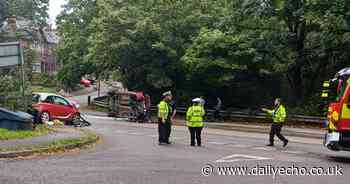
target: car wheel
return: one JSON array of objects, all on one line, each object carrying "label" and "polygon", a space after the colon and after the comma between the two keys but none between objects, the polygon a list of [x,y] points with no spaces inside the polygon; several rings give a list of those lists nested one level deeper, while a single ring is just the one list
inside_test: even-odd
[{"label": "car wheel", "polygon": [[41,112],[40,119],[40,120],[42,123],[46,123],[50,121],[50,116],[48,112],[43,112],[42,114]]}]

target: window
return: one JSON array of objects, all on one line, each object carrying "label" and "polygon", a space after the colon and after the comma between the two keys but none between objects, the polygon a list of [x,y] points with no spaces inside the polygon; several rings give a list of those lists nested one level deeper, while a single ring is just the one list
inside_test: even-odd
[{"label": "window", "polygon": [[41,73],[41,63],[36,63],[32,64],[32,71],[36,73]]},{"label": "window", "polygon": [[68,102],[64,99],[60,97],[57,97],[57,95],[54,99],[54,103],[58,105],[63,105],[68,106],[69,104],[69,102]]},{"label": "window", "polygon": [[48,96],[44,101],[44,102],[54,104],[54,96]]},{"label": "window", "polygon": [[337,94],[336,101],[338,101],[339,102],[343,96],[349,84],[350,78],[345,82],[344,82],[340,90],[339,91],[338,96]]}]

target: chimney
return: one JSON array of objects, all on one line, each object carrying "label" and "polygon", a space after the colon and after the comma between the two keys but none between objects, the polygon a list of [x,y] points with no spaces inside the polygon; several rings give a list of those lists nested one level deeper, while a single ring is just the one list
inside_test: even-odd
[{"label": "chimney", "polygon": [[9,31],[12,32],[16,32],[17,30],[17,20],[16,16],[11,16],[7,18],[8,25],[9,27]]}]

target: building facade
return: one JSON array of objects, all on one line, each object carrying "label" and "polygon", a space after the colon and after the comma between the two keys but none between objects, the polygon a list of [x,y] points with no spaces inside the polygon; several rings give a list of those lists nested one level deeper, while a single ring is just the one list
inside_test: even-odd
[{"label": "building facade", "polygon": [[8,17],[0,25],[2,25],[0,28],[0,42],[20,41],[22,46],[24,49],[29,48],[35,52],[35,56],[32,62],[32,74],[43,74],[54,75],[58,72],[61,67],[57,59],[56,48],[59,42],[59,38],[56,34],[55,30],[51,29],[51,26],[49,26],[42,28],[35,26],[31,21],[24,18],[18,17]]}]

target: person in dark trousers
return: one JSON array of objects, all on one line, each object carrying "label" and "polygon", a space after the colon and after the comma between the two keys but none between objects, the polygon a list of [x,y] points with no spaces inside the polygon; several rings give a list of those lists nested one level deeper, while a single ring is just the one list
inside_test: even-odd
[{"label": "person in dark trousers", "polygon": [[146,118],[145,117],[146,121],[146,122],[150,122],[151,120],[151,99],[150,95],[146,94],[145,97],[145,110],[146,110],[145,114]]},{"label": "person in dark trousers", "polygon": [[[167,132],[166,136],[168,140],[169,140],[171,133],[172,128],[172,124],[174,121],[176,114],[176,104],[175,100],[172,99],[174,98],[173,95],[171,95],[171,102],[169,104],[171,108],[171,113],[170,111],[171,117],[169,123],[168,125],[167,123]],[[172,142],[167,141],[170,143]]]},{"label": "person in dark trousers", "polygon": [[214,117],[215,119],[219,119],[220,117],[220,113],[222,105],[222,101],[218,96],[217,98],[217,103],[215,107],[213,108],[215,109],[214,113]]},{"label": "person in dark trousers", "polygon": [[286,147],[288,143],[288,141],[281,133],[282,128],[284,121],[285,123],[286,115],[286,111],[285,107],[281,104],[281,100],[280,98],[276,98],[274,102],[274,106],[275,106],[273,110],[271,110],[264,108],[261,110],[272,116],[273,122],[271,126],[270,134],[270,138],[269,139],[270,143],[266,146],[274,146],[274,137],[276,134],[278,138],[282,141],[283,141],[283,147]]},{"label": "person in dark trousers", "polygon": [[172,96],[172,100],[170,104],[172,108],[172,116],[171,119],[173,123],[177,112],[176,107],[176,101],[174,100],[174,96]]},{"label": "person in dark trousers", "polygon": [[169,140],[170,135],[171,131],[171,126],[172,108],[170,104],[170,103],[172,99],[172,95],[170,91],[163,93],[163,97],[162,101],[158,104],[158,125],[159,141],[159,145],[167,144],[171,144],[171,142]]},{"label": "person in dark trousers", "polygon": [[197,141],[197,145],[199,146],[203,145],[201,143],[201,133],[204,125],[203,120],[203,116],[205,115],[205,111],[203,105],[201,105],[201,101],[202,102],[200,98],[196,98],[192,100],[193,105],[192,106],[188,108],[186,115],[186,123],[188,127],[190,134],[190,144],[191,146],[195,146],[195,138]]}]

